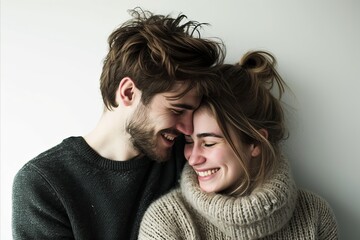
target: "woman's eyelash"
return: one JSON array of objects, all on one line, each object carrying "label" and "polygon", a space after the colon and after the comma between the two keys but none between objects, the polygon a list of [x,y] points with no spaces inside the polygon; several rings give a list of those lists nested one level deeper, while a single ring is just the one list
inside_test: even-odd
[{"label": "woman's eyelash", "polygon": [[207,143],[209,144],[204,143],[205,148],[206,147],[210,147],[215,145],[217,143]]}]

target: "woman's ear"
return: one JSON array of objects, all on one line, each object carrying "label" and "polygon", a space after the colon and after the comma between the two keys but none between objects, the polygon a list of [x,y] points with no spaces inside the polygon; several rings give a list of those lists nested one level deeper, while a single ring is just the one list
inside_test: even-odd
[{"label": "woman's ear", "polygon": [[261,153],[261,148],[259,144],[252,144],[251,143],[250,148],[251,157],[258,157]]},{"label": "woman's ear", "polygon": [[116,93],[116,100],[118,104],[121,104],[125,106],[130,106],[134,101],[135,96],[136,88],[135,84],[131,78],[127,77],[125,77],[120,81],[118,89]]},{"label": "woman's ear", "polygon": [[[261,153],[261,145],[259,144],[251,144],[250,147],[251,156],[254,157],[258,157]],[[268,131],[265,129],[259,129],[258,131],[263,137],[267,139],[268,137]]]}]

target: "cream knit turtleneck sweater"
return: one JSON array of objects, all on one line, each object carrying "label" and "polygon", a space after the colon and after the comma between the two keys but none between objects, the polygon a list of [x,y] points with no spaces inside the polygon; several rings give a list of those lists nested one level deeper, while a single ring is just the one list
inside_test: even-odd
[{"label": "cream knit turtleneck sweater", "polygon": [[303,190],[298,190],[291,175],[288,161],[282,158],[279,166],[272,176],[261,186],[256,188],[250,195],[241,197],[234,197],[218,194],[210,194],[202,192],[198,185],[197,176],[189,165],[185,165],[182,175],[180,188],[174,190],[152,204],[146,212],[141,225],[139,239],[243,239],[333,239],[337,239],[337,228],[336,221],[331,209],[325,200],[314,194]]}]

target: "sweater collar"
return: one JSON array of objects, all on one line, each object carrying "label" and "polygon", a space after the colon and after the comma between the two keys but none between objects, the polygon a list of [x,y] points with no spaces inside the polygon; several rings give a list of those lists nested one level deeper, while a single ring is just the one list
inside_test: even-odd
[{"label": "sweater collar", "polygon": [[78,137],[70,137],[64,140],[64,143],[75,150],[75,151],[79,156],[79,158],[101,169],[107,169],[117,171],[130,171],[128,170],[143,168],[144,166],[148,166],[155,163],[155,161],[153,161],[146,156],[142,156],[140,155],[128,160],[122,161],[116,161],[102,157],[93,149],[89,146],[83,137],[76,136]]},{"label": "sweater collar", "polygon": [[185,198],[199,214],[221,230],[225,235],[238,239],[254,239],[263,237],[271,234],[281,229],[290,219],[296,204],[297,194],[297,189],[294,181],[291,175],[289,163],[286,159],[281,159],[277,169],[271,177],[258,187],[249,195],[241,197],[234,197],[218,194],[210,194],[202,192],[199,187],[196,174],[190,166],[186,163],[181,180],[181,189]]}]

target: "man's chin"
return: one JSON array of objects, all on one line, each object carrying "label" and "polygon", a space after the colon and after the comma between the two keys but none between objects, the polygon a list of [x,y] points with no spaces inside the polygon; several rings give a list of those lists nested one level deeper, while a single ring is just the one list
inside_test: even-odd
[{"label": "man's chin", "polygon": [[155,161],[160,163],[163,162],[169,161],[171,158],[171,151],[165,151],[167,152],[163,152],[162,154],[157,153],[155,157],[153,158]]},{"label": "man's chin", "polygon": [[[172,147],[164,147],[160,148],[159,146],[150,146],[150,144],[147,144],[144,142],[140,144],[139,142],[135,142],[137,143],[133,146],[149,158],[157,162],[162,163],[160,162],[165,162],[171,159],[172,153]],[[146,146],[146,148],[145,148],[141,146]]]},{"label": "man's chin", "polygon": [[154,158],[155,161],[160,163],[169,161],[170,160],[170,156],[165,156],[167,157],[159,156],[161,157],[157,156],[159,157]]}]

